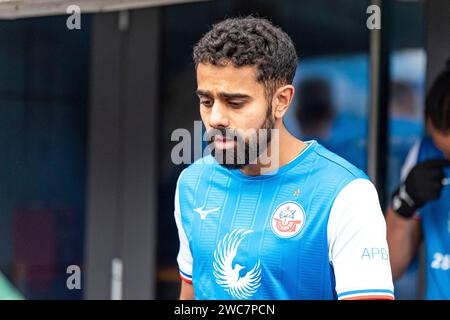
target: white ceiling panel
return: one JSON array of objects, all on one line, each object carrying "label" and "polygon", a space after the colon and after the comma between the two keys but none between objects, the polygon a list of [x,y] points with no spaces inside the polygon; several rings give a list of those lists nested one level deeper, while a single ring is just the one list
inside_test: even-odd
[{"label": "white ceiling panel", "polygon": [[66,14],[67,8],[71,5],[77,5],[81,8],[81,13],[104,12],[143,8],[147,7],[167,5],[187,2],[208,1],[206,0],[0,0],[0,19],[11,19],[36,16],[42,16]]}]

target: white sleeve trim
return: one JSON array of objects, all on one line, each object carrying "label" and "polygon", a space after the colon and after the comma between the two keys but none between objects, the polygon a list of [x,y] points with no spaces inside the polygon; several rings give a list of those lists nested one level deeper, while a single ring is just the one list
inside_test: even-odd
[{"label": "white sleeve trim", "polygon": [[175,210],[174,212],[176,224],[177,225],[180,244],[179,254],[178,252],[177,260],[179,267],[180,275],[185,279],[192,282],[192,273],[193,259],[190,248],[188,239],[186,234],[182,223],[180,206],[179,191],[179,178],[178,180],[175,195]]},{"label": "white sleeve trim", "polygon": [[330,214],[327,227],[327,236],[329,252],[329,261],[333,268],[336,282],[336,292],[339,299],[363,297],[394,298],[388,247],[386,237],[386,226],[379,202],[377,192],[372,183],[366,179],[355,179],[347,185],[340,191],[333,204]]}]

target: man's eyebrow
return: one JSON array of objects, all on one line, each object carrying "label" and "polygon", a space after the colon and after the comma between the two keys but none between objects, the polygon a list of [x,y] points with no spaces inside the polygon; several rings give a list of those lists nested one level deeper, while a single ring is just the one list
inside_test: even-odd
[{"label": "man's eyebrow", "polygon": [[[225,99],[248,99],[252,97],[248,95],[241,93],[231,93],[221,92],[220,91],[219,96]],[[212,95],[210,91],[200,90],[196,90],[196,94],[199,96],[203,96],[212,97]]]},{"label": "man's eyebrow", "polygon": [[212,97],[212,94],[208,91],[200,90],[196,90],[196,94],[199,96],[203,96]]},{"label": "man's eyebrow", "polygon": [[227,93],[223,92],[218,94],[225,99],[248,99],[252,97],[246,94],[238,93]]}]

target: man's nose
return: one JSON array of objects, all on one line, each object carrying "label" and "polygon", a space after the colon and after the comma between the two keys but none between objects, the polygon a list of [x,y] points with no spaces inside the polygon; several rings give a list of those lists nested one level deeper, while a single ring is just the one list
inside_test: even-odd
[{"label": "man's nose", "polygon": [[229,120],[228,120],[226,107],[222,104],[218,102],[215,102],[211,109],[211,111],[209,121],[210,126],[215,128],[220,127],[225,127],[225,128],[229,127]]}]

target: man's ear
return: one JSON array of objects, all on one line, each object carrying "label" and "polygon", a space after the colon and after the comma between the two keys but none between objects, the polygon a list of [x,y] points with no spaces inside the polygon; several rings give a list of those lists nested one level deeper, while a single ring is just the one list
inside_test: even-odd
[{"label": "man's ear", "polygon": [[290,85],[285,85],[277,89],[273,96],[272,100],[273,112],[275,119],[279,119],[283,118],[288,109],[288,108],[292,101],[295,91],[295,90],[294,86]]}]

